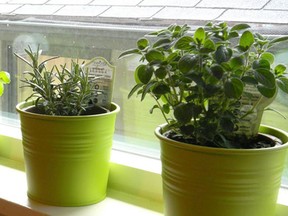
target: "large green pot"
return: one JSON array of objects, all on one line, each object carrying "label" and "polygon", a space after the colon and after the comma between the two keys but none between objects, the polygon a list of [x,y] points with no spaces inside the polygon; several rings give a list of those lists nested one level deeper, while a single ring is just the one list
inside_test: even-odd
[{"label": "large green pot", "polygon": [[116,116],[120,109],[118,105],[112,104],[111,112],[97,115],[77,116],[53,116],[37,114],[25,111],[32,103],[24,103],[17,104],[16,108],[20,115],[25,164],[28,188],[28,195],[31,199],[48,204],[62,206],[78,206],[91,204],[99,202],[105,198],[109,171],[109,163],[115,124]]},{"label": "large green pot", "polygon": [[287,133],[271,127],[262,126],[260,131],[278,137],[284,144],[277,147],[262,149],[233,149],[211,148],[177,142],[166,138],[161,133],[161,127],[158,127],[155,132],[156,136],[160,139],[161,146],[162,173],[165,216],[275,216],[276,203],[286,156],[288,147],[287,141],[288,141]]}]

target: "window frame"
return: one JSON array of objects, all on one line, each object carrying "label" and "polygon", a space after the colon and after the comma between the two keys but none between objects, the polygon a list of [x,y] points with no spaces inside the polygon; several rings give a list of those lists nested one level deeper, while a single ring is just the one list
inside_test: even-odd
[{"label": "window frame", "polygon": [[[162,184],[160,175],[161,171],[159,155],[159,152],[152,150],[142,148],[132,147],[116,139],[113,141],[116,144],[122,145],[123,149],[114,148],[112,153],[111,164],[112,171],[110,175],[109,187],[113,191],[119,191],[124,189],[124,193],[131,193],[157,203],[155,210],[161,211],[162,205]],[[81,24],[77,25],[64,23],[44,23],[48,27],[43,30],[43,23],[34,22],[16,21],[0,21],[0,28],[9,27],[11,30],[11,26],[15,29],[25,27],[25,32],[35,33],[35,28],[38,28],[48,33],[54,28],[66,28],[72,31],[75,31],[78,37],[82,31],[87,37],[91,37],[89,33],[91,29],[95,32],[94,38],[98,36],[104,38],[107,36],[117,32],[117,43],[111,43],[110,47],[114,49],[120,46],[119,44],[128,48],[133,47],[135,40],[145,34],[161,27],[157,26],[148,27],[132,26],[103,25],[87,24]],[[0,123],[1,139],[5,139],[5,143],[0,146],[2,150],[0,156],[9,160],[11,162],[7,162],[7,166],[14,166],[18,169],[23,170],[24,166],[23,156],[21,156],[22,152],[20,132],[19,126],[7,125],[8,120],[4,123]],[[143,181],[153,179],[153,187],[148,184],[144,187],[139,189],[138,184],[135,179]],[[16,66],[10,61],[8,56],[6,64],[8,71],[15,71]],[[101,40],[96,43],[90,41],[86,46],[102,46],[102,42]],[[9,43],[7,46],[6,55],[12,57],[13,55],[13,50],[9,50]],[[11,84],[8,88],[8,93],[15,87],[12,80]],[[125,32],[128,31],[134,32],[128,38]],[[282,189],[287,197],[288,195],[288,190],[283,187]],[[77,44],[77,39],[67,42]],[[10,108],[15,106],[13,103],[9,104]],[[153,131],[151,131],[151,136],[153,136]],[[288,206],[288,200],[287,203],[283,203]],[[55,38],[60,36],[54,35]],[[129,178],[129,182],[125,177]],[[133,185],[129,183],[133,181]],[[78,40],[82,39],[80,36]],[[8,99],[6,95],[3,96]],[[16,125],[18,124],[16,120]]]}]

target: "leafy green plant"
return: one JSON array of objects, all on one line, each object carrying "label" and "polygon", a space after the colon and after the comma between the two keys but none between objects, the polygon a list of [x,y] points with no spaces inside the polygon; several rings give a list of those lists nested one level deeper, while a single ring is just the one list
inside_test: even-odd
[{"label": "leafy green plant", "polygon": [[71,116],[87,114],[87,112],[95,107],[94,99],[96,94],[102,93],[97,91],[93,88],[93,83],[96,78],[90,77],[88,72],[84,68],[84,64],[79,64],[72,61],[71,65],[71,69],[68,69],[65,64],[58,67],[55,64],[52,69],[48,71],[44,64],[59,57],[54,57],[47,59],[42,62],[38,62],[42,51],[38,48],[35,54],[29,46],[29,49],[25,49],[26,52],[31,61],[30,61],[15,53],[16,56],[32,68],[32,71],[24,72],[25,77],[22,81],[25,85],[22,87],[27,87],[32,89],[32,93],[26,100],[33,98],[38,112],[50,115],[54,115]]},{"label": "leafy green plant", "polygon": [[2,96],[4,92],[4,84],[9,84],[10,82],[10,75],[9,73],[4,71],[0,71],[0,96]]},{"label": "leafy green plant", "polygon": [[[159,108],[168,124],[169,135],[173,134],[173,138],[208,146],[235,147],[233,141],[237,133],[239,121],[253,113],[253,109],[243,111],[243,97],[247,98],[252,100],[253,95],[247,91],[247,86],[253,86],[264,98],[273,98],[279,88],[288,94],[288,79],[286,75],[286,66],[281,64],[274,66],[274,56],[269,50],[275,45],[288,39],[288,37],[270,39],[258,33],[252,32],[248,24],[238,24],[230,28],[227,23],[209,23],[202,27],[197,28],[193,35],[188,25],[172,25],[165,29],[151,33],[137,41],[137,47],[124,52],[118,57],[121,58],[132,54],[140,55],[140,64],[134,72],[136,84],[129,93],[129,98],[134,94],[140,95],[142,102],[149,94],[155,99],[156,103],[151,109],[150,113]],[[251,139],[245,136],[244,140]]]}]

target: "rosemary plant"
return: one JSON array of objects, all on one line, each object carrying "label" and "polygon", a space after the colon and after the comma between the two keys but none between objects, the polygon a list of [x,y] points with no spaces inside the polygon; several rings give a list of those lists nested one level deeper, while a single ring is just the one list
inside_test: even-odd
[{"label": "rosemary plant", "polygon": [[71,69],[68,69],[65,64],[58,67],[55,64],[51,70],[47,70],[45,64],[50,61],[59,57],[55,57],[49,58],[39,63],[39,58],[42,52],[39,48],[34,53],[30,47],[24,50],[30,59],[30,61],[15,53],[16,56],[32,68],[32,71],[24,72],[25,77],[22,81],[25,85],[22,87],[31,88],[33,93],[25,100],[34,99],[35,101],[35,105],[39,113],[50,115],[73,116],[87,114],[87,112],[96,106],[94,102],[96,94],[100,94],[102,92],[97,92],[93,87],[93,83],[96,78],[89,76],[88,72],[84,68],[84,64],[79,64],[73,61],[71,63]]}]

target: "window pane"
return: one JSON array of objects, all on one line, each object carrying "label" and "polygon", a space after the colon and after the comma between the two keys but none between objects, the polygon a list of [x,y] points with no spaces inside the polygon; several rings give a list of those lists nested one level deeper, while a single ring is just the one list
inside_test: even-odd
[{"label": "window pane", "polygon": [[[134,47],[138,38],[143,36],[152,30],[151,28],[141,28],[106,25],[105,26],[71,24],[70,25],[29,22],[0,22],[0,68],[9,71],[11,74],[12,81],[10,85],[5,87],[6,92],[1,99],[2,122],[7,123],[16,122],[11,119],[17,120],[17,115],[15,109],[15,105],[19,102],[24,100],[29,94],[24,88],[18,88],[22,85],[20,81],[23,71],[30,69],[14,56],[13,52],[23,53],[24,48],[30,46],[35,50],[39,44],[45,56],[61,56],[57,63],[69,63],[71,59],[89,60],[97,56],[101,56],[105,58],[112,64],[116,66],[116,73],[113,98],[113,101],[120,105],[121,111],[117,117],[115,139],[115,148],[120,148],[125,151],[131,151],[140,154],[144,154],[159,158],[159,144],[153,133],[156,126],[164,122],[164,121],[159,111],[153,110],[157,114],[152,116],[148,113],[154,103],[152,100],[141,103],[140,98],[133,97],[128,100],[127,96],[134,83],[134,76],[133,72],[137,65],[139,60],[135,57],[131,57],[119,60],[118,57],[123,50]],[[288,131],[288,121],[275,112],[267,111],[264,115],[263,123],[279,127]],[[288,117],[287,103],[287,97],[280,91],[277,100],[270,106],[281,112],[284,116]],[[275,49],[277,61],[287,63],[287,57],[288,48],[282,46]],[[284,183],[288,185],[288,166],[284,178]],[[264,33],[269,31],[268,27],[267,29],[261,29]]]},{"label": "window pane", "polygon": [[133,72],[139,60],[133,57],[119,60],[118,57],[122,51],[135,45],[138,38],[146,34],[149,30],[138,29],[134,28],[126,29],[110,26],[106,27],[100,26],[49,25],[32,23],[25,23],[15,24],[9,23],[0,25],[0,44],[2,52],[0,54],[0,64],[1,68],[10,72],[12,79],[11,84],[5,88],[6,92],[1,99],[1,105],[2,115],[18,119],[15,109],[17,103],[26,99],[32,93],[25,88],[18,88],[24,84],[19,81],[23,78],[23,71],[31,70],[28,66],[14,56],[14,52],[25,56],[24,50],[30,46],[33,50],[37,50],[38,44],[43,51],[43,60],[52,56],[61,56],[47,64],[48,68],[55,64],[59,65],[70,64],[71,59],[87,62],[94,57],[101,56],[107,59],[111,64],[116,66],[113,101],[120,105],[122,111],[117,115],[116,132],[115,136],[116,141],[114,146],[129,151],[137,151],[142,154],[144,150],[148,153],[158,157],[159,153],[159,145],[153,133],[156,126],[163,121],[161,116],[158,117],[149,115],[149,110],[152,106],[152,99],[150,103],[140,103],[140,98],[133,97],[128,100],[128,93],[134,84],[134,76]]},{"label": "window pane", "polygon": [[[265,124],[272,126],[277,127],[283,130],[288,131],[288,126],[287,122],[288,116],[288,108],[287,110],[288,104],[287,95],[280,90],[279,90],[278,94],[275,100],[269,107],[272,108],[278,112],[272,111],[265,111],[263,116],[263,120],[262,123]],[[288,58],[287,60],[288,52],[288,46],[286,42],[285,44],[281,44],[281,48],[280,46],[274,48],[276,60],[275,58],[275,64],[280,63],[284,64],[288,67]],[[283,177],[283,184],[287,185],[288,187],[288,157],[287,159],[286,167],[285,169]]]}]

